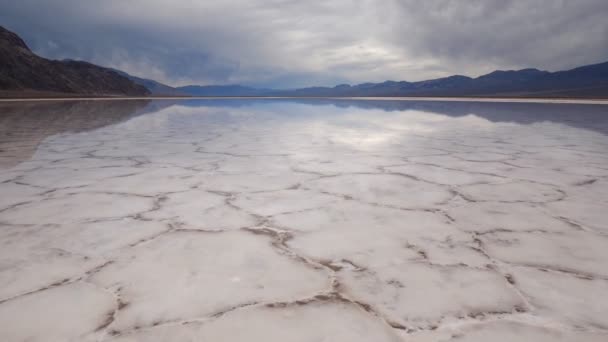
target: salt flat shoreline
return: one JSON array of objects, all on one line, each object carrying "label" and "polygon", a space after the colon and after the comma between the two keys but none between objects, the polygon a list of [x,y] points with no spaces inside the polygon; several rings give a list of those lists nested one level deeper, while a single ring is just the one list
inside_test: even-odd
[{"label": "salt flat shoreline", "polygon": [[591,104],[608,105],[608,99],[564,99],[542,98],[493,98],[461,97],[296,97],[262,96],[258,97],[252,96],[209,96],[176,97],[168,96],[160,96],[158,97],[64,97],[42,98],[1,98],[0,102],[32,102],[55,101],[101,101],[134,100],[224,100],[263,99],[287,99],[291,100],[312,99],[335,100],[351,100],[374,101],[434,101],[457,102],[486,102],[509,103],[542,103],[565,104]]}]

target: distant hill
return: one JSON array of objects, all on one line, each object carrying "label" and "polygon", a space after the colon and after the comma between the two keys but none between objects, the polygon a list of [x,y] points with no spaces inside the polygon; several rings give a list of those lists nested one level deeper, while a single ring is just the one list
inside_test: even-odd
[{"label": "distant hill", "polygon": [[112,96],[119,95],[142,96],[151,94],[146,88],[111,70],[90,63],[79,61],[63,61],[49,60],[38,56],[32,52],[21,38],[14,33],[0,26],[0,93],[6,94],[36,92],[82,94],[100,96]]},{"label": "distant hill", "polygon": [[265,95],[276,91],[265,89],[259,89],[238,85],[210,85],[206,86],[190,85],[177,88],[181,92],[194,96],[265,96]]},{"label": "distant hill", "polygon": [[459,75],[431,80],[415,82],[399,81],[388,81],[381,83],[366,83],[352,86],[348,85],[341,85],[334,87],[317,87],[305,88],[288,91],[278,91],[268,94],[288,96],[350,96],[354,97],[365,96],[478,96],[490,97],[494,96],[517,97],[571,97],[604,98],[608,97],[608,62],[585,66],[566,71],[551,72],[534,69],[526,69],[514,71],[497,71],[474,78]]}]

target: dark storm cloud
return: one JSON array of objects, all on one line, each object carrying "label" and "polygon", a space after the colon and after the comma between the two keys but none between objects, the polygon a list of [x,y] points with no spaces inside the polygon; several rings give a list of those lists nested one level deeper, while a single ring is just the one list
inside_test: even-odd
[{"label": "dark storm cloud", "polygon": [[95,1],[71,0],[28,0],[14,1],[0,0],[0,24],[19,33],[36,52],[51,58],[71,58],[88,60],[173,84],[243,83],[252,85],[288,87],[317,84],[329,85],[346,82],[380,81],[386,79],[417,80],[455,74],[476,75],[496,69],[532,67],[554,70],[608,60],[608,0],[583,0],[571,1],[549,0],[420,1],[408,0],[265,1],[117,0]]}]

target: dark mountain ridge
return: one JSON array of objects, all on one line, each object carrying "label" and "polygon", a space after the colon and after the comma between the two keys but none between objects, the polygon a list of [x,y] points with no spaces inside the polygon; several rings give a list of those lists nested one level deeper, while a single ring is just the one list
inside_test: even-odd
[{"label": "dark mountain ridge", "polygon": [[565,71],[551,72],[534,69],[511,70],[507,71],[498,70],[475,78],[459,75],[430,80],[414,82],[402,82],[388,81],[381,83],[367,83],[356,85],[342,85],[334,87],[315,87],[298,89],[279,93],[283,95],[300,96],[430,96],[477,96],[550,97],[608,97],[608,62],[581,67]]},{"label": "dark mountain ridge", "polygon": [[275,92],[275,90],[253,88],[239,85],[209,85],[205,86],[193,85],[178,87],[177,89],[182,92],[194,96],[266,96],[270,93]]},{"label": "dark mountain ridge", "polygon": [[111,70],[87,62],[70,60],[64,61],[49,60],[36,55],[32,52],[21,38],[14,33],[0,26],[0,90],[8,93],[41,92],[58,93],[81,94],[100,96],[114,96],[119,95],[142,96],[151,94],[146,88]]}]

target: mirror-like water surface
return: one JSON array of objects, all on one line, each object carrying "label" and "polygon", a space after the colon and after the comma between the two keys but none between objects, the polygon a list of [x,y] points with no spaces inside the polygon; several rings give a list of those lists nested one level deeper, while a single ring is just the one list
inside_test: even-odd
[{"label": "mirror-like water surface", "polygon": [[483,341],[505,339],[544,341],[606,341],[608,331],[608,105],[322,100],[187,100],[181,101],[79,101],[0,104],[0,341],[400,341]]}]

